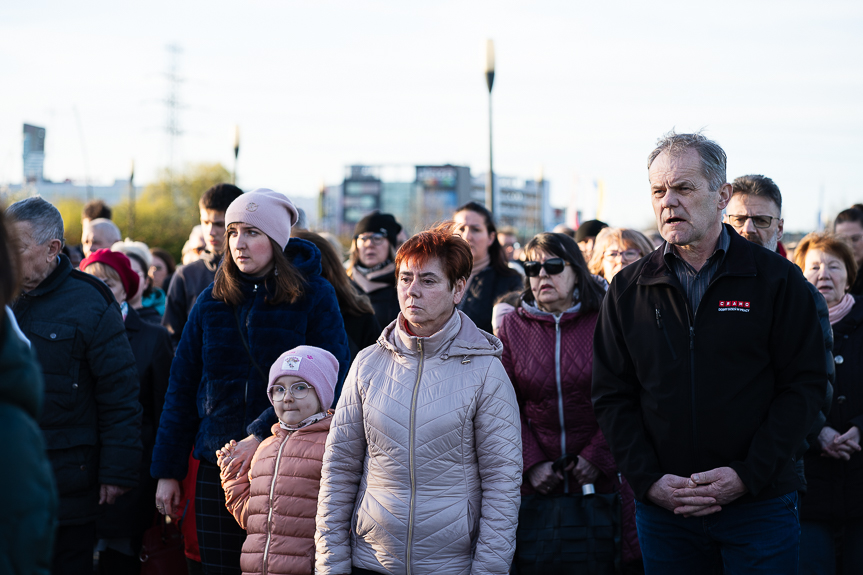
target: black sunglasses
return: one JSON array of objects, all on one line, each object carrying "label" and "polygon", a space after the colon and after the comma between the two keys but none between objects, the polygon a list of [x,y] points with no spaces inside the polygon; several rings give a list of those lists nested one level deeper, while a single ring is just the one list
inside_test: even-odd
[{"label": "black sunglasses", "polygon": [[531,277],[537,277],[539,274],[541,269],[544,268],[549,275],[555,275],[560,274],[569,263],[561,258],[551,258],[542,263],[537,261],[524,261],[523,266],[526,276]]}]

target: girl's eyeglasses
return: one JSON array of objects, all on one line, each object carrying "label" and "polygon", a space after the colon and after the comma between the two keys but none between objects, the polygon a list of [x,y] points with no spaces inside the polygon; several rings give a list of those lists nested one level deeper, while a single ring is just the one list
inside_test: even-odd
[{"label": "girl's eyeglasses", "polygon": [[[290,395],[295,399],[302,399],[308,396],[309,391],[314,387],[306,382],[301,381],[291,385],[289,389]],[[285,387],[281,385],[275,385],[270,390],[270,396],[274,402],[283,400],[287,391]]]}]

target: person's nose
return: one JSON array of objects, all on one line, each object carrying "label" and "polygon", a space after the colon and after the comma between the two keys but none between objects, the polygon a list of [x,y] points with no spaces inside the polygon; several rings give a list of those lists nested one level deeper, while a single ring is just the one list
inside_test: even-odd
[{"label": "person's nose", "polygon": [[541,265],[538,277],[549,277],[549,275],[546,270],[544,266],[545,265]]},{"label": "person's nose", "polygon": [[747,233],[753,234],[757,233],[757,229],[754,224],[752,218],[747,218],[744,222],[743,226],[741,227],[741,231]]},{"label": "person's nose", "polygon": [[412,280],[408,286],[407,293],[411,298],[417,298],[421,296],[421,291],[418,280]]}]

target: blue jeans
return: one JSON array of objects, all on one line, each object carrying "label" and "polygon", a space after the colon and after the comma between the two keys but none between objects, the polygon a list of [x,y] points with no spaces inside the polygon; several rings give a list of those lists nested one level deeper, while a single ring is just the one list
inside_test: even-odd
[{"label": "blue jeans", "polygon": [[800,575],[849,575],[859,573],[863,570],[863,519],[859,518],[845,521],[801,521],[800,570]]},{"label": "blue jeans", "polygon": [[647,575],[700,574],[760,574],[795,575],[798,571],[798,553],[800,534],[796,491],[770,500],[726,506],[722,511],[703,517],[682,517],[658,506],[636,502],[636,518],[638,535]]}]

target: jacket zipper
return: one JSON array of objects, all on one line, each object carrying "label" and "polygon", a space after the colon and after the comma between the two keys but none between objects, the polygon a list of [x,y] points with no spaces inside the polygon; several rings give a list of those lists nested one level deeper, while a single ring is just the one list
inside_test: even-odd
[{"label": "jacket zipper", "polygon": [[[248,401],[248,386],[249,380],[247,379],[245,383],[244,398],[244,418],[246,413]],[[250,309],[246,316],[245,327],[246,325],[246,340],[249,341],[249,345],[251,345],[248,335],[250,322],[250,318],[251,308]],[[257,291],[259,285],[255,284],[253,290],[253,301]],[[254,300],[253,303],[254,306]]]},{"label": "jacket zipper", "polygon": [[416,490],[415,467],[415,443],[416,408],[418,397],[419,386],[423,370],[424,358],[422,339],[417,338],[417,346],[420,353],[420,358],[412,400],[410,422],[410,440],[409,463],[411,489],[409,515],[408,538],[406,552],[406,571],[407,575],[411,575],[411,554],[414,520]]},{"label": "jacket zipper", "polygon": [[665,329],[660,310],[659,310],[658,306],[655,306],[655,312],[656,322],[659,329],[663,334],[667,343],[673,360],[677,361],[677,357],[669,335],[666,329]]},{"label": "jacket zipper", "polygon": [[286,437],[279,449],[278,455],[277,455],[273,477],[271,481],[268,504],[267,532],[267,536],[264,550],[262,563],[263,575],[268,574],[268,556],[269,546],[271,541],[272,529],[273,501],[273,497],[276,480],[278,476],[280,460],[285,446],[291,437]]},{"label": "jacket zipper", "polygon": [[[556,339],[555,348],[555,361],[556,383],[558,402],[558,408],[559,422],[561,431],[560,435],[561,447],[561,456],[566,456],[566,437],[564,413],[564,407],[562,393],[561,370],[560,360],[561,346],[561,337],[559,324],[562,314],[555,316]],[[564,470],[564,493],[569,493],[569,484],[568,475]]]}]

